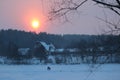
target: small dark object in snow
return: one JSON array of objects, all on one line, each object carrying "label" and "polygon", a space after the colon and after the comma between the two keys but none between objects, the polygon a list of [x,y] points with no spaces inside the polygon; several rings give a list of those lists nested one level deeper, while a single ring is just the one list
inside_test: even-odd
[{"label": "small dark object in snow", "polygon": [[47,70],[51,70],[51,69],[48,65]]}]

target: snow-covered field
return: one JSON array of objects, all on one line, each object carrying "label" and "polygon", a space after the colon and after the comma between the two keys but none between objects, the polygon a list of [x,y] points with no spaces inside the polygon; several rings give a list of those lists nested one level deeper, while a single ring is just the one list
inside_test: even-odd
[{"label": "snow-covered field", "polygon": [[[87,65],[79,64],[81,65],[0,65],[0,80],[120,80],[120,64],[105,64],[101,66],[96,69],[95,70],[94,72],[90,72],[91,68]],[[48,71],[46,70],[47,66],[50,66],[52,70]]]}]

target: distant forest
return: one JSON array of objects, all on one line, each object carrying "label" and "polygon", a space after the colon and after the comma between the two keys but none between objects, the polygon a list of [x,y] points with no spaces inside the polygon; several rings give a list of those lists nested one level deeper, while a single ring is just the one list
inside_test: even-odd
[{"label": "distant forest", "polygon": [[0,30],[0,56],[15,57],[17,57],[14,55],[18,53],[18,48],[28,48],[33,49],[36,41],[43,41],[49,44],[52,43],[55,47],[56,48],[62,48],[66,49],[75,48],[82,50],[80,51],[85,51],[86,49],[93,48],[97,49],[99,47],[100,49],[100,47],[104,48],[105,51],[109,51],[110,52],[111,50],[115,52],[120,51],[120,35],[86,35],[70,34],[61,35],[55,34],[49,34],[45,32],[41,32],[38,34],[37,34],[33,32],[29,32],[14,30],[8,29],[10,30]]}]

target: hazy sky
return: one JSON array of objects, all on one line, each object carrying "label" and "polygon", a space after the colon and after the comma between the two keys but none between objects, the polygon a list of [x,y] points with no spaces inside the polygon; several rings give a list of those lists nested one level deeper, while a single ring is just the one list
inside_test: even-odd
[{"label": "hazy sky", "polygon": [[[99,20],[95,17],[99,17],[103,18],[104,16],[104,10],[106,11],[105,9],[98,7],[96,7],[98,6],[93,4],[96,4],[91,1],[88,2],[81,7],[80,7],[78,12],[79,14],[71,12],[73,13],[69,14],[68,18],[70,22],[62,23],[59,20],[55,21],[48,21],[47,19],[48,13],[50,10],[50,4],[52,0],[51,1],[49,0],[0,0],[0,29],[15,29],[29,31],[44,32],[58,34],[97,34],[101,33],[101,29],[104,28],[104,24]],[[35,30],[31,27],[31,23],[33,19],[36,19],[40,20],[41,24],[40,28],[36,30]],[[109,16],[112,16],[111,19],[113,16],[111,13],[111,15],[109,14]],[[109,13],[109,11],[107,12]]]}]

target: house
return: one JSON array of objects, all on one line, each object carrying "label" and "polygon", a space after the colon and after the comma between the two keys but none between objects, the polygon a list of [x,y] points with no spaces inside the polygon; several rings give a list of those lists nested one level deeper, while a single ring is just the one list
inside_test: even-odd
[{"label": "house", "polygon": [[18,51],[20,55],[27,55],[30,49],[31,48],[19,48]]},{"label": "house", "polygon": [[35,45],[35,48],[42,47],[44,48],[46,52],[50,53],[55,51],[55,46],[52,44],[48,44],[44,42],[40,41],[37,41]]},{"label": "house", "polygon": [[49,50],[50,52],[54,52],[55,50],[55,46],[51,43],[49,46]]}]

